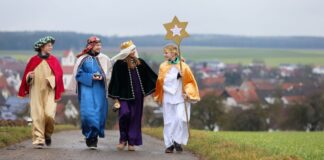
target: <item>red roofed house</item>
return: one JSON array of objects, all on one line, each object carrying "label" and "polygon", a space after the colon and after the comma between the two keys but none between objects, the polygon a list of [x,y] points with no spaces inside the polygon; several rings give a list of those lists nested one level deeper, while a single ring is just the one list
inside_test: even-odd
[{"label": "red roofed house", "polygon": [[17,95],[16,94],[16,90],[7,83],[7,80],[5,76],[4,75],[0,75],[0,93],[3,98],[6,99],[11,96]]},{"label": "red roofed house", "polygon": [[263,92],[271,92],[275,89],[275,85],[267,81],[263,80],[250,80],[242,83],[240,87],[226,87],[225,89],[227,98],[226,100],[226,104],[230,106],[239,106],[243,108],[248,108],[250,104],[257,102],[264,102],[267,97],[261,94]]},{"label": "red roofed house", "polygon": [[216,75],[218,76],[214,76],[203,78],[202,81],[203,87],[206,88],[215,87],[220,85],[224,85],[225,79],[224,75]]},{"label": "red roofed house", "polygon": [[207,95],[212,95],[217,96],[217,97],[222,95],[224,91],[224,89],[218,88],[206,88],[204,89],[200,89],[199,93],[200,97],[203,97]]},{"label": "red roofed house", "polygon": [[283,90],[287,90],[288,91],[294,89],[303,87],[303,83],[299,82],[286,82],[281,85],[281,86]]},{"label": "red roofed house", "polygon": [[74,55],[73,51],[71,50],[67,50],[69,51],[64,51],[63,56],[61,60],[61,63],[64,75],[63,73],[63,79],[64,87],[66,88],[68,87],[72,77],[74,64],[75,64],[76,58]]},{"label": "red roofed house", "polygon": [[226,87],[226,89],[225,89],[228,96],[226,100],[226,104],[230,106],[239,106],[245,109],[248,108],[251,103],[256,102],[258,101],[258,97],[255,91],[256,90],[251,89],[247,89],[243,90],[239,88],[233,87]]}]

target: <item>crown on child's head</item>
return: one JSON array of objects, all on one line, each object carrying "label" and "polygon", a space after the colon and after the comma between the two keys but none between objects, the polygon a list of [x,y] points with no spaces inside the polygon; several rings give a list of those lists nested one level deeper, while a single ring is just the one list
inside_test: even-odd
[{"label": "crown on child's head", "polygon": [[133,45],[134,45],[132,41],[130,39],[129,41],[123,42],[120,47],[121,49],[125,49]]}]

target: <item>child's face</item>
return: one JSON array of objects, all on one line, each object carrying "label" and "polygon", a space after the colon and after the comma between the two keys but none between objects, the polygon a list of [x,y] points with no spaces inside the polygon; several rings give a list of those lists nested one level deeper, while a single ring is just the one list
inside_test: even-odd
[{"label": "child's face", "polygon": [[133,51],[132,49],[129,55],[130,57],[135,58],[136,56],[136,49],[134,47]]},{"label": "child's face", "polygon": [[98,53],[100,53],[102,47],[101,43],[97,43],[93,48],[93,50],[92,48],[93,52]]},{"label": "child's face", "polygon": [[165,48],[164,52],[164,56],[166,60],[169,60],[175,57],[175,54],[173,53],[169,50],[166,50]]},{"label": "child's face", "polygon": [[53,47],[52,43],[48,43],[46,44],[42,47],[41,48],[41,52],[46,53],[51,53],[51,52],[53,48]]}]

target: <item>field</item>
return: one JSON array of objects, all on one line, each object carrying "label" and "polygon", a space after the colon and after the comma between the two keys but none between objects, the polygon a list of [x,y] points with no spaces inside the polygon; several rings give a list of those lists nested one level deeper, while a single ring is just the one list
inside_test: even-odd
[{"label": "field", "polygon": [[[324,132],[270,132],[215,132],[192,130],[191,133],[191,138],[186,148],[191,151],[206,159],[248,160],[267,159],[265,160],[280,159],[295,160],[299,159],[312,160],[322,160],[324,156]],[[157,138],[162,139],[162,128],[145,128],[144,132]]]},{"label": "field", "polygon": [[[254,60],[263,60],[267,65],[272,66],[277,66],[283,63],[305,64],[316,65],[324,65],[324,50],[319,50],[285,49],[270,49],[248,48],[227,48],[205,47],[188,47],[184,46],[181,49],[183,56],[188,60],[195,61],[218,60],[227,63],[233,63],[250,64]],[[141,57],[152,60],[160,63],[163,59],[162,48],[154,47],[138,47],[138,50]],[[8,51],[2,50],[0,52],[0,56],[11,56],[16,58],[20,60],[26,61],[34,52],[32,50],[28,51]],[[111,57],[119,51],[115,48],[107,48],[102,51],[107,54]],[[62,56],[64,51],[54,51],[53,53],[58,56]],[[76,53],[80,52],[79,51],[73,51]]]}]

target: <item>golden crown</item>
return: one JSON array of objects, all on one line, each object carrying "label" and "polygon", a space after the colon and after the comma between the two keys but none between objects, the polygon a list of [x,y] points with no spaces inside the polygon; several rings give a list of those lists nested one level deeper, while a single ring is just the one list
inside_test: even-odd
[{"label": "golden crown", "polygon": [[133,43],[130,39],[129,41],[123,42],[120,47],[121,49],[125,49],[133,45]]}]

